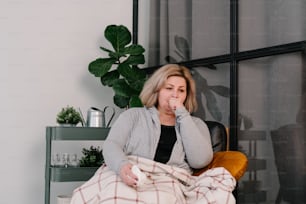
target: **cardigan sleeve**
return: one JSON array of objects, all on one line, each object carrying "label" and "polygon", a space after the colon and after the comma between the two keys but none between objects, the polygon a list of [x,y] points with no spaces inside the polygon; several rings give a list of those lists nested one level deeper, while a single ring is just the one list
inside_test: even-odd
[{"label": "cardigan sleeve", "polygon": [[176,118],[178,125],[181,138],[185,152],[187,161],[191,168],[201,168],[209,164],[213,157],[213,151],[211,143],[211,139],[208,127],[207,126],[204,121],[199,118],[191,116],[189,112],[183,107],[176,110],[175,115],[176,113]]},{"label": "cardigan sleeve", "polygon": [[104,160],[107,166],[112,170],[119,174],[121,166],[129,161],[128,160],[128,159],[125,153],[124,154],[124,149],[130,134],[132,126],[132,122],[131,118],[129,118],[127,113],[123,112],[114,123],[111,128],[109,133],[108,136],[104,142],[103,147],[103,154]]}]

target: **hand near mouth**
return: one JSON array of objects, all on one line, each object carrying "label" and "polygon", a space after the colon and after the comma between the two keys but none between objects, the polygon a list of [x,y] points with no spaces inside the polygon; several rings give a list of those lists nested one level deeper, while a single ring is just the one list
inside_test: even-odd
[{"label": "hand near mouth", "polygon": [[169,105],[170,109],[174,112],[177,108],[181,107],[184,105],[176,98],[170,98],[169,101]]}]

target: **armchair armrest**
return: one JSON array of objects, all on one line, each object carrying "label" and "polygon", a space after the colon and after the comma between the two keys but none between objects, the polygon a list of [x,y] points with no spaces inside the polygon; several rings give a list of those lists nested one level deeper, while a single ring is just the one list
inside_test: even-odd
[{"label": "armchair armrest", "polygon": [[207,170],[211,168],[218,167],[223,167],[228,170],[237,181],[243,176],[246,170],[248,162],[246,155],[241,152],[237,151],[220,151],[215,153],[214,154],[213,159],[209,165],[201,169],[195,170],[193,174],[193,175],[198,176]]}]

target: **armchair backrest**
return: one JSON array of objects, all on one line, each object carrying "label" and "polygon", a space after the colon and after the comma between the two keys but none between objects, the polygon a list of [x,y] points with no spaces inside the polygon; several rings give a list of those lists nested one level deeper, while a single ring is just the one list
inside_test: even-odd
[{"label": "armchair backrest", "polygon": [[214,153],[213,160],[205,168],[199,169],[195,169],[193,175],[197,176],[209,169],[217,167],[223,167],[228,170],[237,181],[243,176],[247,168],[248,160],[245,154],[238,151],[230,151],[228,148],[228,138],[227,131],[225,127],[222,123],[215,121],[205,121],[207,125],[211,135],[211,141]]},{"label": "armchair backrest", "polygon": [[211,140],[214,153],[215,152],[219,151],[223,151],[227,150],[227,134],[225,126],[221,123],[216,121],[205,121],[207,125],[211,135]]}]

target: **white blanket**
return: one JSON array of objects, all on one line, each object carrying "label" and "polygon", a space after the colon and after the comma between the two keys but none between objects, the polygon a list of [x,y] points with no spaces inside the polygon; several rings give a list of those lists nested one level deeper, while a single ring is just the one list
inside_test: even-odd
[{"label": "white blanket", "polygon": [[147,179],[143,185],[136,187],[130,187],[123,183],[119,177],[105,165],[101,166],[92,178],[74,191],[71,204],[127,204],[131,203],[152,204],[211,204],[235,204],[235,199],[232,193],[236,185],[236,181],[227,170],[221,167],[215,168],[208,170],[199,176],[192,176],[189,172],[184,169],[167,165],[143,158],[134,156],[129,156],[130,162],[139,167],[141,171],[147,175]]}]

